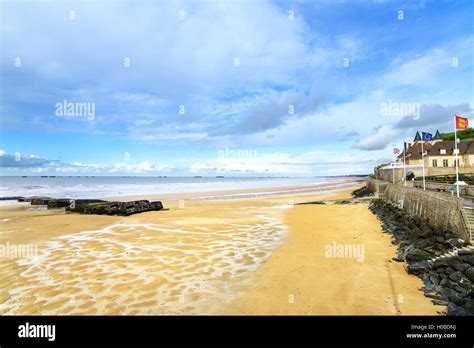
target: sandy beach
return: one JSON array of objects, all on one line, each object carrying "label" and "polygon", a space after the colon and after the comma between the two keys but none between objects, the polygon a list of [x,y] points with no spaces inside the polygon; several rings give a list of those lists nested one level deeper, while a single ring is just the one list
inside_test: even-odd
[{"label": "sandy beach", "polygon": [[[24,204],[0,206],[0,245],[31,245],[37,247],[37,254],[30,257],[8,257],[0,259],[0,314],[55,314],[64,315],[109,314],[113,315],[138,314],[231,314],[246,315],[277,314],[284,315],[339,314],[371,315],[440,314],[446,308],[433,305],[419,289],[423,284],[416,276],[408,275],[401,264],[390,261],[396,251],[389,236],[383,233],[376,217],[367,209],[368,203],[345,205],[297,205],[314,200],[348,198],[352,190],[363,185],[355,182],[349,187],[329,187],[325,190],[284,192],[283,188],[272,190],[273,194],[255,194],[269,191],[238,191],[238,199],[216,199],[216,195],[235,195],[236,191],[161,197],[167,210],[143,213],[125,217],[66,214],[63,209],[43,210]],[[363,247],[363,253],[357,257],[328,256],[327,246],[350,245]]]},{"label": "sandy beach", "polygon": [[[390,236],[383,234],[376,218],[367,208],[368,202],[351,205],[297,205],[286,214],[285,220],[290,229],[288,240],[257,272],[255,285],[237,301],[224,312],[230,314],[289,315],[435,315],[444,311],[446,307],[436,306],[417,289],[423,286],[422,281],[415,276],[407,274],[402,264],[391,261],[396,251],[396,247],[392,245]],[[363,246],[361,255],[355,253],[349,256],[328,254],[326,248],[335,246]],[[329,199],[341,199],[349,197],[349,192],[345,191],[334,195]]]}]

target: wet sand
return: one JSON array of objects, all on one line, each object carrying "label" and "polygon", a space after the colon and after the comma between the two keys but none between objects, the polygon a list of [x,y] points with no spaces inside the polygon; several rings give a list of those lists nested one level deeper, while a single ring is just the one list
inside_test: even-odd
[{"label": "wet sand", "polygon": [[[31,257],[0,258],[0,314],[132,314],[399,314],[434,314],[443,308],[433,306],[418,288],[422,285],[417,277],[406,274],[401,264],[387,262],[396,254],[388,236],[382,234],[378,221],[367,209],[367,204],[321,206],[292,204],[320,199],[331,199],[351,196],[352,188],[335,191],[290,193],[253,198],[215,200],[208,198],[175,196],[164,199],[166,210],[123,217],[66,214],[62,209],[48,210],[33,210],[26,204],[0,207],[0,244],[24,244],[38,246],[38,255]],[[321,254],[323,245],[333,243],[365,243],[365,262],[346,259],[330,259]],[[400,299],[403,295],[403,302],[395,304],[394,298]]]}]

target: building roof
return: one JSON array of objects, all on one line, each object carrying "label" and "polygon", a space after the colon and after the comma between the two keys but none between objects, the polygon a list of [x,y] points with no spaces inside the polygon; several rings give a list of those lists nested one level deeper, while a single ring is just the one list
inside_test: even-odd
[{"label": "building roof", "polygon": [[[422,145],[421,141],[416,143],[412,144],[410,148],[406,150],[406,159],[408,160],[412,159],[413,160],[417,160],[422,159],[422,155],[421,151]],[[431,149],[433,145],[431,143],[427,143],[423,142],[423,149],[426,153],[427,152]],[[403,160],[403,150],[402,153],[398,156],[396,157]]]},{"label": "building roof", "polygon": [[[428,154],[430,156],[452,156],[454,153],[455,145],[455,141],[441,141],[443,142],[438,142],[433,145],[430,150]],[[461,155],[470,154],[474,154],[474,141],[470,140],[471,141],[462,141],[458,143],[459,154]],[[444,155],[440,153],[441,148],[446,150],[446,152]]]},{"label": "building roof", "polygon": [[[423,149],[426,153],[425,157],[430,156],[453,156],[454,154],[455,144],[453,140],[449,141],[425,142],[421,141],[421,137],[418,131],[415,136],[415,143],[413,143],[410,149],[406,150],[406,156],[407,161],[412,160],[422,160],[421,147],[423,142]],[[460,141],[458,144],[459,154],[460,155],[474,154],[474,140],[468,140],[464,141]],[[442,140],[440,133],[437,130],[433,140]],[[397,156],[397,158],[402,160],[404,151]],[[446,154],[440,154],[442,149],[446,150]]]},{"label": "building roof", "polygon": [[[422,143],[416,142],[418,143],[413,144],[412,146],[407,152],[408,159],[417,160],[422,159]],[[423,150],[429,154],[430,149],[434,146],[433,145],[429,143],[423,143]]]},{"label": "building roof", "polygon": [[413,141],[415,142],[420,141],[422,140],[419,132],[417,130],[417,132]]}]

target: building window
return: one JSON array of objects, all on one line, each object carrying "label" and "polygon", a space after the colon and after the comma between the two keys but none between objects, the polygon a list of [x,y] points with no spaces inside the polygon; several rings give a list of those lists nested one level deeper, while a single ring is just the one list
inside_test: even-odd
[{"label": "building window", "polygon": [[440,149],[440,153],[441,155],[445,155],[446,153],[446,149]]},{"label": "building window", "polygon": [[443,161],[443,167],[448,167],[448,161],[449,160],[445,159]]},{"label": "building window", "polygon": [[432,165],[433,167],[437,167],[437,160],[435,159],[433,160],[432,161]]}]

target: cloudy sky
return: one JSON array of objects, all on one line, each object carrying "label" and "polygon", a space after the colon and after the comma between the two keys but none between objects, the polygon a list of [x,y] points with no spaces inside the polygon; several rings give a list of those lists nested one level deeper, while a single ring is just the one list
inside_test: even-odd
[{"label": "cloudy sky", "polygon": [[3,1],[1,5],[1,103],[0,163],[2,175],[195,175],[258,176],[265,175],[304,176],[370,173],[376,163],[391,160],[393,149],[412,139],[416,131],[452,131],[453,113],[474,118],[474,20],[473,1],[321,1],[267,1],[261,0],[153,1]]}]

